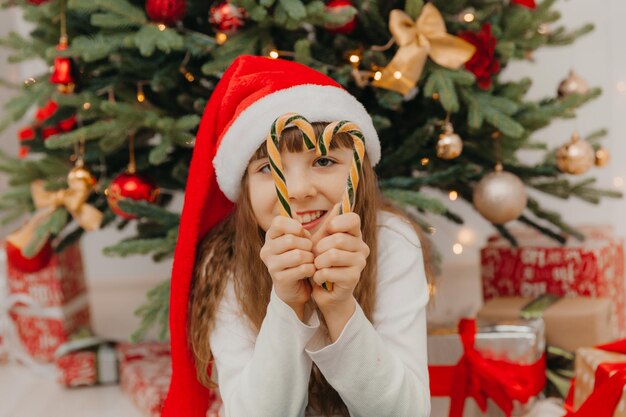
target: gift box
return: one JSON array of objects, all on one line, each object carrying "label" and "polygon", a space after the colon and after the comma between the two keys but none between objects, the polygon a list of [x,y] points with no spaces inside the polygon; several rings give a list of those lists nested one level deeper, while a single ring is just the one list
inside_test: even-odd
[{"label": "gift box", "polygon": [[594,417],[601,416],[626,417],[626,340],[621,340],[611,344],[603,345],[596,348],[579,348],[576,353],[576,377],[567,404],[572,411],[576,410],[576,417]]},{"label": "gift box", "polygon": [[570,237],[564,246],[537,232],[526,229],[512,232],[518,242],[519,247],[512,247],[507,240],[499,236],[490,238],[487,246],[481,249],[481,273],[484,300],[488,300],[498,296],[513,296],[534,297],[547,293],[562,296],[606,297],[611,299],[618,336],[624,335],[626,330],[626,301],[624,278],[624,240],[613,237],[609,228],[595,227],[581,227],[581,231],[586,235],[586,240],[582,243]]},{"label": "gift box", "polygon": [[86,289],[82,259],[79,244],[75,243],[58,254],[54,254],[46,266],[35,272],[25,272],[9,260],[7,264],[7,284],[10,295],[23,294],[29,296],[39,305],[43,307],[62,306],[78,296],[85,293]]},{"label": "gift box", "polygon": [[55,353],[56,358],[57,382],[69,388],[84,386],[90,386],[98,384],[110,384],[118,382],[118,369],[117,356],[114,345],[96,337],[87,337],[72,341],[60,346]]},{"label": "gift box", "polygon": [[456,328],[452,326],[443,326],[431,327],[428,332],[428,357],[431,397],[431,417],[458,416],[493,416],[520,415],[528,410],[545,384],[544,329],[542,319],[528,321],[520,320],[490,324],[463,319]]},{"label": "gift box", "polygon": [[41,307],[35,304],[18,304],[10,309],[10,316],[14,323],[21,345],[32,358],[38,361],[49,362],[53,361],[55,352],[60,346],[68,341],[69,335],[90,326],[90,312],[86,294],[73,299],[67,305],[51,307]]},{"label": "gift box", "polygon": [[[117,353],[120,366],[120,383],[123,391],[129,395],[138,408],[148,416],[159,417],[166,398],[171,377],[171,367],[170,344],[158,342],[143,342],[138,344],[120,343],[117,347]],[[221,401],[217,392],[211,391],[210,408],[207,412],[206,417],[218,417]]]},{"label": "gift box", "polygon": [[[545,326],[546,343],[572,352],[581,347],[589,347],[608,342],[616,338],[615,317],[612,313],[612,301],[606,298],[570,297],[565,298],[540,296],[540,298],[522,297],[498,297],[487,300],[477,314],[477,319],[494,322],[519,318],[523,318],[524,314],[529,315],[537,315],[543,318]],[[549,298],[548,304],[542,302]],[[540,307],[536,307],[540,304],[544,305]]]}]

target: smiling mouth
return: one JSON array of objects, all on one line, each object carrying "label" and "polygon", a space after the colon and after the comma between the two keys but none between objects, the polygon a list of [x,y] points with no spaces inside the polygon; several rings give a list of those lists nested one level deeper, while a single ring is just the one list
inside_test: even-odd
[{"label": "smiling mouth", "polygon": [[307,225],[312,224],[322,217],[327,213],[327,211],[319,210],[317,211],[311,212],[305,213],[307,214],[301,215],[295,214],[295,219],[299,221],[302,225]]}]

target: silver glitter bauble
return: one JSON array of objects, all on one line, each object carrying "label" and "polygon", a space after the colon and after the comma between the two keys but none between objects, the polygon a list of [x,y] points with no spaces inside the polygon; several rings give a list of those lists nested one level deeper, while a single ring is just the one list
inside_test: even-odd
[{"label": "silver glitter bauble", "polygon": [[473,193],[473,203],[476,209],[481,215],[494,224],[503,224],[509,221],[517,219],[520,216],[527,204],[527,196],[524,184],[518,177],[511,173],[498,168],[493,172],[483,177],[476,186]]}]

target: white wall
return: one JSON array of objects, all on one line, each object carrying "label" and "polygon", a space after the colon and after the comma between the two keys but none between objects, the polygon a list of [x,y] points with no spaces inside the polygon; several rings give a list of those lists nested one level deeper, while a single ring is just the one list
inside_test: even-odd
[{"label": "white wall", "polygon": [[[602,97],[582,108],[577,119],[557,122],[536,135],[536,139],[544,140],[553,146],[566,142],[574,129],[584,134],[602,127],[610,128],[610,134],[603,144],[612,152],[612,162],[607,168],[593,170],[590,174],[598,178],[599,185],[612,189],[614,177],[626,178],[626,146],[623,140],[626,136],[626,92],[620,92],[618,86],[624,83],[622,90],[626,90],[626,58],[622,40],[626,38],[626,26],[622,24],[626,13],[626,2],[618,0],[562,1],[557,4],[563,15],[561,22],[569,27],[576,27],[591,21],[596,25],[596,30],[569,47],[541,49],[535,53],[535,63],[516,63],[505,71],[505,77],[513,79],[529,76],[535,81],[529,95],[532,99],[550,95],[570,69],[574,69],[592,85],[602,87],[604,92]],[[476,269],[466,269],[465,265],[476,265],[479,247],[488,235],[494,232],[494,228],[464,202],[458,201],[451,204],[452,208],[463,215],[466,220],[465,233],[474,237],[465,243],[462,255],[452,255],[452,245],[458,241],[460,230],[457,226],[435,217],[429,218],[437,229],[435,241],[444,256],[444,275],[441,280],[442,288],[470,285],[474,302],[478,302],[479,295],[476,291]],[[155,264],[141,256],[124,259],[103,257],[100,252],[101,248],[120,239],[121,235],[111,230],[88,234],[82,243],[87,263],[87,273],[90,280],[95,281],[115,279],[145,279],[157,281],[168,276],[170,263]],[[625,235],[626,222],[620,214],[624,207],[623,201],[604,201],[597,207],[579,201],[566,202],[535,193],[546,207],[560,211],[572,224],[611,223],[620,235]],[[2,72],[20,82],[34,66],[18,68],[1,60]],[[0,146],[13,154],[17,148],[14,128],[2,134]],[[13,10],[0,11],[1,33],[16,26]],[[0,90],[0,102],[5,100],[8,92]],[[524,157],[534,162],[536,155],[530,154]],[[445,297],[439,304],[446,305]],[[459,281],[465,277],[471,281]]]}]

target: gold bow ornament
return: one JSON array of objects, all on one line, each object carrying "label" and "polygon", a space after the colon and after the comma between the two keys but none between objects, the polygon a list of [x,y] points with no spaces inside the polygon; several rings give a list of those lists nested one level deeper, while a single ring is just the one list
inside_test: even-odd
[{"label": "gold bow ornament", "polygon": [[374,80],[372,84],[378,87],[399,92],[405,96],[416,86],[428,57],[441,66],[452,69],[457,69],[469,60],[475,52],[476,48],[470,43],[456,36],[448,34],[442,15],[433,4],[427,3],[423,8],[421,13],[415,23],[404,11],[397,9],[392,10],[390,14],[389,27],[395,41],[399,47],[395,55],[390,62],[382,71],[380,79]]},{"label": "gold bow ornament", "polygon": [[[31,193],[34,204],[37,210],[33,217],[21,228],[7,236],[6,240],[23,252],[24,248],[31,243],[36,236],[37,229],[47,220],[57,208],[64,207],[81,227],[89,232],[99,229],[103,218],[103,213],[86,202],[92,189],[83,180],[69,177],[68,182],[69,188],[55,191],[46,191],[42,180],[36,180],[31,185]],[[40,239],[31,256],[23,256],[30,257],[35,256],[41,249],[48,239],[48,234],[44,239]]]}]

